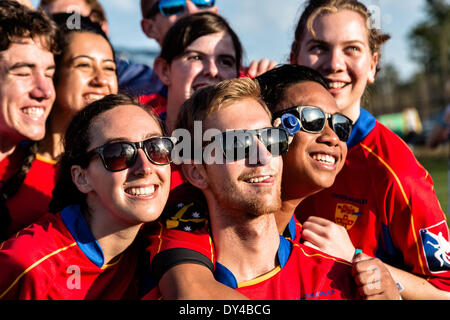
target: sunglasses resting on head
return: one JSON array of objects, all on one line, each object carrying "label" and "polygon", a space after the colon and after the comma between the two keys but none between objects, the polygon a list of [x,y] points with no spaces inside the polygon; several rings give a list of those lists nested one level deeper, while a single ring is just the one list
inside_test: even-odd
[{"label": "sunglasses resting on head", "polygon": [[166,165],[172,163],[171,155],[176,139],[172,137],[152,137],[152,138],[139,142],[127,142],[129,141],[111,142],[103,145],[87,152],[86,159],[90,161],[97,153],[100,157],[106,170],[114,172],[121,171],[131,167],[136,163],[138,150],[139,149],[143,150],[148,160],[154,164],[159,165]]},{"label": "sunglasses resting on head", "polygon": [[[187,0],[160,0],[156,1],[146,15],[145,18],[149,19],[155,15],[159,12],[164,16],[167,17],[180,14],[185,10]],[[215,3],[215,0],[191,0],[198,9],[208,9],[214,7]]]},{"label": "sunglasses resting on head", "polygon": [[287,130],[291,136],[300,130],[310,133],[319,133],[323,131],[327,120],[328,120],[329,125],[341,141],[347,142],[350,136],[353,124],[351,119],[340,113],[330,114],[325,112],[318,107],[312,106],[297,106],[276,112],[273,115],[274,123],[279,122],[281,126]]}]

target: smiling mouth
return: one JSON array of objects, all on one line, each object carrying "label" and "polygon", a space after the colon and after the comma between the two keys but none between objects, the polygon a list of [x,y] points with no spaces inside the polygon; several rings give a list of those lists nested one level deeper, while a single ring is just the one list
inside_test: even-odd
[{"label": "smiling mouth", "polygon": [[328,87],[331,89],[340,89],[348,85],[350,83],[335,81],[327,81]]},{"label": "smiling mouth", "polygon": [[84,100],[88,103],[88,104],[101,99],[106,96],[102,94],[85,94],[87,95],[83,95]]},{"label": "smiling mouth", "polygon": [[137,197],[146,197],[151,196],[154,194],[155,190],[155,185],[151,185],[153,186],[143,187],[133,187],[125,189],[125,193]]},{"label": "smiling mouth", "polygon": [[253,184],[257,183],[270,182],[269,179],[270,179],[273,177],[269,175],[265,176],[254,177],[245,179],[243,180],[247,183]]},{"label": "smiling mouth", "polygon": [[33,118],[37,119],[41,117],[45,113],[45,109],[41,107],[26,107],[21,109],[21,111],[25,114]]},{"label": "smiling mouth", "polygon": [[337,161],[337,159],[333,156],[325,154],[315,153],[317,154],[313,154],[312,157],[313,159],[322,163],[330,165],[334,165]]}]

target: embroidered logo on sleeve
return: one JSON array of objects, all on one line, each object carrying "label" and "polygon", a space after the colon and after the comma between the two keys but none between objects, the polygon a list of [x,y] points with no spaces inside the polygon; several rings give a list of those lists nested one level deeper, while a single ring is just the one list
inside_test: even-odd
[{"label": "embroidered logo on sleeve", "polygon": [[426,258],[427,264],[429,271],[436,273],[441,272],[450,271],[450,246],[447,224],[443,221],[435,225],[427,228],[420,229],[420,233],[422,244],[423,251]]}]

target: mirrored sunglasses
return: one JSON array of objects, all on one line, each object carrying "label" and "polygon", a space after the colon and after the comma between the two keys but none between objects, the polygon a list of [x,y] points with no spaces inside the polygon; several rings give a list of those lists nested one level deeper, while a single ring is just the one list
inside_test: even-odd
[{"label": "mirrored sunglasses", "polygon": [[347,142],[350,136],[353,125],[352,120],[346,116],[340,113],[330,114],[315,106],[298,106],[276,112],[273,115],[273,119],[280,118],[282,127],[284,128],[292,135],[301,130],[310,133],[319,133],[323,131],[327,120],[328,120],[329,125],[341,141]]}]

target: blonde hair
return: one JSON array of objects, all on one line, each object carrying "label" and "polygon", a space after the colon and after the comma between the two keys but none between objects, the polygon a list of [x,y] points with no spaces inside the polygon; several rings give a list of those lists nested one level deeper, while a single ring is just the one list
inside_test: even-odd
[{"label": "blonde hair", "polygon": [[203,88],[195,92],[193,96],[184,102],[181,107],[177,118],[176,127],[186,129],[193,135],[194,129],[194,121],[204,121],[214,113],[236,101],[247,99],[255,99],[267,113],[271,118],[271,113],[262,99],[259,84],[255,81],[249,78],[238,78],[220,82],[214,85]]}]

